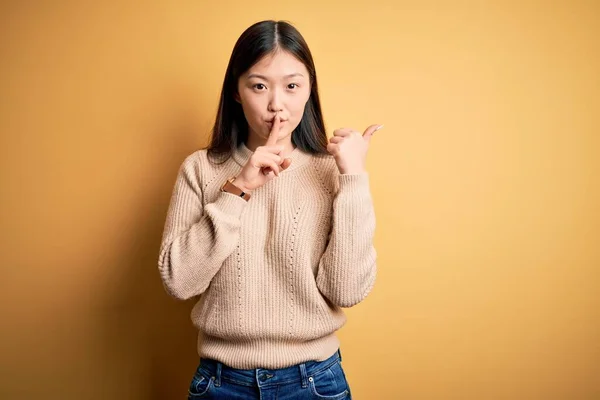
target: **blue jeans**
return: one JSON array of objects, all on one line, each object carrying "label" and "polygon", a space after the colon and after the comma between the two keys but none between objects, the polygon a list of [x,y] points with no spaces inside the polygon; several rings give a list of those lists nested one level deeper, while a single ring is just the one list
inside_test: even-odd
[{"label": "blue jeans", "polygon": [[318,399],[333,400],[351,400],[350,389],[341,364],[341,354],[339,350],[325,361],[310,361],[286,368],[278,369],[234,369],[214,360],[202,358],[192,380],[189,390],[189,400],[201,399],[230,400],[314,400]]}]

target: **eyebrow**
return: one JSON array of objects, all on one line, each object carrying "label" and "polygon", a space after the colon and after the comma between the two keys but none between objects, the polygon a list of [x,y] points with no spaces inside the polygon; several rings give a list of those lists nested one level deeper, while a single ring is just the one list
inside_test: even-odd
[{"label": "eyebrow", "polygon": [[[268,78],[262,75],[258,74],[252,74],[248,75],[247,79],[254,78],[258,78],[264,80],[268,80]],[[298,76],[303,77],[304,77],[303,74],[299,73],[292,73],[294,74],[290,74],[283,77],[285,78],[289,78]]]}]

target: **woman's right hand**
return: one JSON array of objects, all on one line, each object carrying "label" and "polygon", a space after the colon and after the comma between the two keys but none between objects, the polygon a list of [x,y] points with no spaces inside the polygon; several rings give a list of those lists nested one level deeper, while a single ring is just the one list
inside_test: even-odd
[{"label": "woman's right hand", "polygon": [[257,148],[239,174],[233,182],[237,186],[245,192],[249,192],[262,186],[266,183],[271,180],[281,172],[289,167],[292,160],[288,158],[284,159],[279,155],[283,150],[283,146],[277,145],[277,141],[279,136],[280,122],[280,116],[275,116],[270,134],[265,145]]}]

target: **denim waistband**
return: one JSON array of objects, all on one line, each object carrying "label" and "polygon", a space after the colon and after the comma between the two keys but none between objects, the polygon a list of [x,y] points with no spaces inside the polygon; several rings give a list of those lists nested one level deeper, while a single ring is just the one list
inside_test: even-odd
[{"label": "denim waistband", "polygon": [[323,361],[309,361],[289,367],[278,369],[237,369],[229,367],[216,360],[204,358],[199,359],[201,367],[210,373],[215,381],[215,385],[219,386],[222,379],[241,385],[265,387],[297,382],[301,382],[303,387],[307,387],[309,377],[329,368],[337,362],[341,360],[341,353],[339,348],[332,356]]}]

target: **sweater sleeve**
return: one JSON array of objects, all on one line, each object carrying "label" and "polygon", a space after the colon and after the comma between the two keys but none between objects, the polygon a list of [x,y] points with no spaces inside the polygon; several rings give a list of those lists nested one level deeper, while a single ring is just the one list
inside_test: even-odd
[{"label": "sweater sleeve", "polygon": [[317,276],[317,285],[322,294],[328,298],[332,303],[341,307],[351,307],[362,301],[368,294],[374,285],[376,274],[376,251],[373,244],[375,229],[375,215],[369,185],[369,175],[365,174],[342,174],[338,176],[339,186],[333,204],[332,227],[326,249],[320,260]]},{"label": "sweater sleeve", "polygon": [[208,287],[212,279],[219,270],[225,259],[232,254],[238,244],[241,215],[247,203],[244,199],[229,193],[219,192],[215,201],[203,206],[198,154],[194,153],[186,158],[179,170],[171,198],[161,243],[158,264],[160,275],[166,291],[175,298],[184,300],[203,293]]}]

